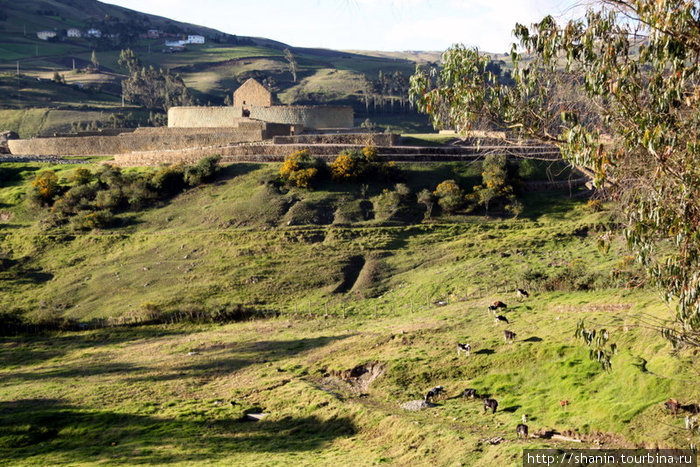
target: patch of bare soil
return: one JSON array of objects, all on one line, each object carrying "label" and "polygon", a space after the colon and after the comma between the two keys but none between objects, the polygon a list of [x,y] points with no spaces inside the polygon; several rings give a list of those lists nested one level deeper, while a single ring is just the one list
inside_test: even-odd
[{"label": "patch of bare soil", "polygon": [[353,393],[364,394],[368,392],[370,386],[375,380],[383,375],[386,371],[386,364],[379,362],[372,362],[363,364],[347,370],[337,371],[329,371],[325,379],[335,380],[342,383]]}]

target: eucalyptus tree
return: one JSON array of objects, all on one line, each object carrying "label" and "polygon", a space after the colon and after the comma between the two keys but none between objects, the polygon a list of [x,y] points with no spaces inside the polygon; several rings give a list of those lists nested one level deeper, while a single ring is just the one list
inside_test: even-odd
[{"label": "eucalyptus tree", "polygon": [[700,121],[700,11],[695,0],[600,0],[582,18],[560,24],[550,15],[530,27],[518,23],[513,31],[518,42],[511,50],[512,82],[506,85],[488,68],[489,58],[475,50],[456,45],[445,52],[441,70],[418,69],[411,79],[411,96],[419,110],[429,113],[437,126],[446,124],[467,131],[476,121],[488,120],[491,124],[558,145],[567,160],[589,172],[598,187],[616,201],[624,220],[626,242],[667,299],[676,305],[675,319],[658,327],[676,345],[700,346],[700,142],[697,137]]}]

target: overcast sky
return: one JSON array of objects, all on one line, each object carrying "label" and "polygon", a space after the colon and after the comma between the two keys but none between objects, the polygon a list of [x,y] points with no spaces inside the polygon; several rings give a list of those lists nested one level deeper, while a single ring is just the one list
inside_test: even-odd
[{"label": "overcast sky", "polygon": [[212,28],[231,34],[264,37],[300,47],[322,47],[334,49],[353,49],[395,51],[412,50],[443,50],[456,42],[491,52],[507,52],[512,41],[511,31],[517,21],[528,25],[548,14],[559,16],[570,16],[572,0],[287,0],[101,0],[109,3],[148,13]]}]

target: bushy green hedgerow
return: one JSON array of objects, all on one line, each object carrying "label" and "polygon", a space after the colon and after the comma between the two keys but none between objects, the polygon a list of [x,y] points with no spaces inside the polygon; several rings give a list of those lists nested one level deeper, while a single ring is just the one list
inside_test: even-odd
[{"label": "bushy green hedgerow", "polygon": [[188,188],[213,180],[218,170],[219,156],[213,156],[201,160],[195,165],[190,166],[176,165],[145,173],[125,173],[118,167],[106,165],[100,167],[93,172],[84,168],[77,169],[64,185],[53,171],[43,171],[36,176],[27,197],[31,203],[48,208],[51,214],[43,221],[44,228],[52,228],[67,225],[73,230],[88,230],[113,226],[118,213],[143,209],[156,201],[169,199]]}]

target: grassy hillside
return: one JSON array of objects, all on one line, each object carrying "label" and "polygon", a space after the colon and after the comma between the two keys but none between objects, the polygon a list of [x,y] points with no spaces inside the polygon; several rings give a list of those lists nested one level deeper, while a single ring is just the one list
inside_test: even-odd
[{"label": "grassy hillside", "polygon": [[[577,261],[599,264],[586,280],[607,284],[615,257],[604,258],[597,252],[594,233],[582,244],[578,233],[600,228],[599,214],[586,214],[584,201],[559,198],[556,208],[548,208],[549,199],[533,194],[523,200],[527,209],[520,219],[484,223],[479,216],[450,216],[425,224],[415,224],[423,215],[416,203],[404,215],[385,218],[374,205],[384,186],[372,186],[363,198],[360,185],[338,186],[330,184],[317,191],[286,190],[270,184],[278,171],[275,165],[240,164],[228,167],[220,183],[196,188],[158,209],[121,215],[123,227],[94,234],[42,230],[36,219],[46,210],[31,209],[19,201],[27,181],[0,191],[0,202],[7,204],[10,217],[4,243],[14,258],[32,257],[30,268],[51,279],[41,284],[19,283],[19,295],[3,294],[4,305],[40,312],[62,309],[69,315],[85,319],[120,315],[128,311],[139,312],[147,302],[165,310],[183,305],[182,296],[191,304],[227,306],[242,305],[292,310],[311,300],[339,310],[342,306],[363,308],[383,307],[378,295],[398,306],[444,299],[449,295],[465,297],[480,288],[513,287],[514,276],[522,281],[535,270],[552,279],[564,273],[575,273]],[[434,186],[446,179],[456,179],[467,187],[480,182],[480,164],[406,165],[403,177],[414,193]],[[60,166],[58,176],[68,178],[74,167]],[[24,167],[18,176],[31,176],[38,166]],[[530,250],[549,249],[559,244],[556,253],[526,253]],[[353,293],[333,293],[345,282]],[[350,266],[354,257],[361,261],[360,271]],[[552,223],[561,218],[569,221],[554,229]],[[435,274],[445,274],[445,279],[433,284]],[[497,263],[483,259],[495,255]],[[123,293],[138,289],[138,294]]]},{"label": "grassy hillside", "polygon": [[[163,313],[206,314],[238,308],[252,313],[250,321],[225,324],[170,324],[0,337],[0,456],[7,464],[206,463],[225,465],[326,465],[335,461],[353,465],[520,465],[523,447],[686,447],[699,439],[684,429],[682,418],[669,415],[661,403],[672,396],[685,403],[699,402],[698,356],[688,351],[675,352],[646,323],[649,316],[666,319],[670,312],[650,289],[638,288],[638,271],[617,242],[607,255],[596,250],[596,231],[610,222],[608,213],[591,211],[584,201],[559,192],[524,195],[525,212],[516,220],[459,214],[422,221],[419,206],[387,219],[378,208],[378,195],[391,185],[324,184],[315,191],[281,189],[272,184],[278,165],[239,164],[226,167],[217,181],[140,212],[121,214],[121,226],[84,233],[41,229],[37,221],[46,213],[21,201],[28,182],[45,164],[5,164],[6,174],[0,192],[1,310],[21,310],[36,318],[66,315],[77,318],[118,317],[130,322]],[[479,182],[480,164],[402,165],[403,181],[415,192],[451,177],[466,188]],[[608,373],[588,357],[588,348],[572,335],[580,318],[590,327],[608,329],[619,350]],[[514,429],[526,412],[531,434],[549,428],[581,437],[583,444],[536,438],[518,441]],[[444,385],[449,398],[424,411],[408,412],[399,405],[420,398],[434,385]],[[484,414],[480,401],[459,397],[468,386],[499,401],[497,414]],[[496,299],[507,302],[509,324],[495,324],[485,307]],[[455,342],[471,342],[472,356],[456,356]],[[241,420],[246,411],[269,413],[260,423]],[[528,300],[516,300],[513,289],[525,285],[533,295]],[[530,179],[545,178],[546,165],[528,168]],[[54,166],[60,178],[70,178],[75,166]],[[518,333],[512,345],[503,341],[505,328]],[[499,445],[485,439],[504,437]]]}]

